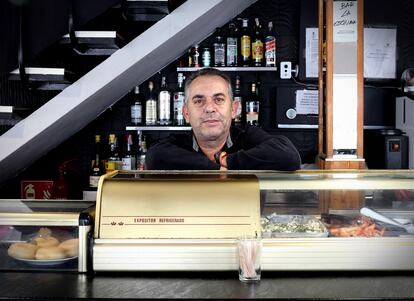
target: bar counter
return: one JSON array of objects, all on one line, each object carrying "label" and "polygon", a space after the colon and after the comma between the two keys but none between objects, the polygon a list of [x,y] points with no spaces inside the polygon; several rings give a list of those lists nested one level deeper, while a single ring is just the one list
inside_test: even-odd
[{"label": "bar counter", "polygon": [[154,273],[106,273],[88,274],[36,272],[0,272],[0,299],[5,300],[86,299],[90,300],[111,299],[117,300],[128,299],[169,299],[173,298],[186,299],[265,299],[263,298],[302,300],[306,299],[315,300],[349,299],[356,300],[374,300],[385,299],[414,300],[414,272],[386,272],[359,273],[331,272],[327,273],[311,272],[306,273],[300,272],[263,272],[261,281],[254,284],[248,284],[240,282],[237,277],[237,272],[205,273]]}]

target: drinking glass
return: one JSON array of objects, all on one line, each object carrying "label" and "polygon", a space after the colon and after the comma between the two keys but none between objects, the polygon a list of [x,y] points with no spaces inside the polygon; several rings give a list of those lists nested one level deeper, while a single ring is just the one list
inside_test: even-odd
[{"label": "drinking glass", "polygon": [[252,236],[244,236],[239,238],[237,244],[238,248],[239,268],[239,280],[243,282],[250,282],[259,281],[261,278],[261,269],[260,260],[262,249],[262,243],[261,238]]}]

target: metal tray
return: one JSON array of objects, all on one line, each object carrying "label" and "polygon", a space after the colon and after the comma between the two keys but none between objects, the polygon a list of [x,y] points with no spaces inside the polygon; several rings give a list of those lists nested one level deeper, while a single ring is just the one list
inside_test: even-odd
[{"label": "metal tray", "polygon": [[273,238],[282,237],[292,237],[296,238],[307,237],[326,237],[330,234],[325,226],[317,217],[309,215],[281,215],[273,214],[268,216],[262,217],[261,221],[262,227],[262,237],[266,238],[275,237]]}]

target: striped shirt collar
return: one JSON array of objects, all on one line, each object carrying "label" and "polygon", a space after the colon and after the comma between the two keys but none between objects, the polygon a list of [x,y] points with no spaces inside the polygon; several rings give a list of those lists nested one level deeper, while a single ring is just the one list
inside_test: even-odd
[{"label": "striped shirt collar", "polygon": [[[192,146],[193,148],[196,152],[200,152],[200,148],[194,134],[192,134],[192,138],[193,144]],[[222,148],[228,149],[232,147],[233,145],[233,144],[230,133],[229,132],[225,146]]]}]

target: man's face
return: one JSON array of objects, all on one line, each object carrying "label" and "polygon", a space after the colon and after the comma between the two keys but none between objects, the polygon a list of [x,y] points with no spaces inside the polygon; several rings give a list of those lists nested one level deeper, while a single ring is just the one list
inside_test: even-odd
[{"label": "man's face", "polygon": [[183,108],[183,113],[185,118],[191,125],[198,142],[203,142],[219,140],[219,142],[227,138],[232,120],[236,115],[238,103],[231,100],[229,95],[228,86],[225,80],[219,76],[201,76],[195,79],[188,88],[189,93],[187,102]]}]

